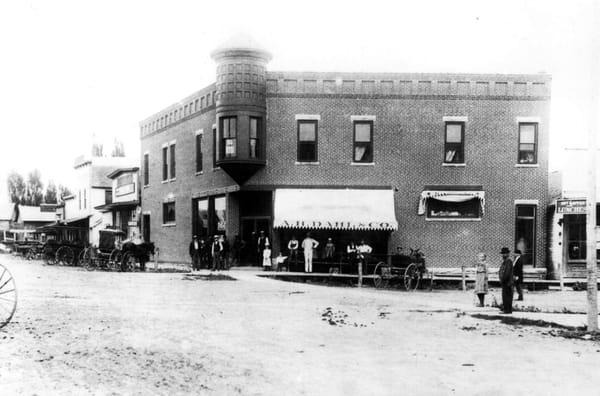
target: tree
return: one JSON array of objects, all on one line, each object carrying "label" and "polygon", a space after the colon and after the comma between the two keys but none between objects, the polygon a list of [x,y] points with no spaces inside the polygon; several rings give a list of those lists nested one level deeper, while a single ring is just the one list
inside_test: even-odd
[{"label": "tree", "polygon": [[23,177],[18,173],[13,171],[9,176],[7,181],[8,185],[8,190],[10,197],[11,202],[16,203],[22,203],[21,201],[24,199],[26,191],[26,186]]},{"label": "tree", "polygon": [[41,180],[41,175],[39,170],[36,169],[29,173],[27,182],[26,187],[26,191],[27,199],[25,205],[39,206],[43,200],[43,184]]},{"label": "tree", "polygon": [[60,203],[64,202],[64,197],[71,195],[73,195],[72,194],[68,187],[59,184],[58,189],[58,202]]},{"label": "tree", "polygon": [[102,157],[103,155],[103,144],[99,143],[93,143],[92,146],[92,156],[95,157]]},{"label": "tree", "polygon": [[125,157],[125,152],[123,142],[115,138],[114,140],[114,144],[113,149],[111,155],[113,157]]},{"label": "tree", "polygon": [[54,204],[58,203],[57,198],[57,188],[53,181],[51,180],[50,180],[46,189],[44,197],[44,203],[49,204]]}]

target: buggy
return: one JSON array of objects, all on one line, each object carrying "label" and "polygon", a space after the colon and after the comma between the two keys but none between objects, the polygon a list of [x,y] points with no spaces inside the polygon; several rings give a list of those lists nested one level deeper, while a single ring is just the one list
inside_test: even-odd
[{"label": "buggy", "polygon": [[119,229],[108,228],[99,231],[99,245],[97,248],[93,247],[87,247],[81,254],[81,262],[85,269],[89,270],[100,269],[112,270],[120,268],[122,258],[121,243],[123,236],[125,236],[125,232]]}]

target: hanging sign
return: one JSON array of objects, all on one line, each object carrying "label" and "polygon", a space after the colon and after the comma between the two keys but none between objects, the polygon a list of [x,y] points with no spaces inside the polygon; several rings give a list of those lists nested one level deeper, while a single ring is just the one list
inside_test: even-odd
[{"label": "hanging sign", "polygon": [[568,214],[587,214],[586,199],[557,199],[556,211],[557,213]]}]

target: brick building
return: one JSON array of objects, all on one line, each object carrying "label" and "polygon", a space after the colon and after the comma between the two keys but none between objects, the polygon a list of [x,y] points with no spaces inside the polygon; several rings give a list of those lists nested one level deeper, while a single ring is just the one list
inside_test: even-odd
[{"label": "brick building", "polygon": [[473,263],[476,252],[487,252],[492,265],[499,261],[498,253],[501,246],[525,248],[530,266],[546,266],[545,222],[548,199],[548,133],[551,78],[547,75],[356,73],[285,72],[266,70],[271,54],[249,41],[228,43],[211,53],[216,63],[216,82],[141,122],[141,145],[142,213],[151,238],[161,249],[161,261],[188,262],[187,246],[193,233],[202,236],[225,232],[230,239],[238,233],[251,244],[259,230],[264,230],[272,240],[274,254],[284,249],[292,233],[300,239],[310,229],[323,246],[326,238],[333,237],[339,251],[345,250],[346,241],[365,239],[382,255],[400,246],[422,248],[432,267],[456,267]]}]

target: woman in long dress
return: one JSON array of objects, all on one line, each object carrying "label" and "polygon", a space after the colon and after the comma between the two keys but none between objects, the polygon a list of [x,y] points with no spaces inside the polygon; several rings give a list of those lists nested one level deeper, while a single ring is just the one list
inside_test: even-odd
[{"label": "woman in long dress", "polygon": [[477,294],[480,303],[479,306],[482,307],[484,306],[484,298],[488,291],[488,268],[486,260],[486,255],[483,253],[479,253],[477,256],[476,272],[475,289],[474,293]]}]

